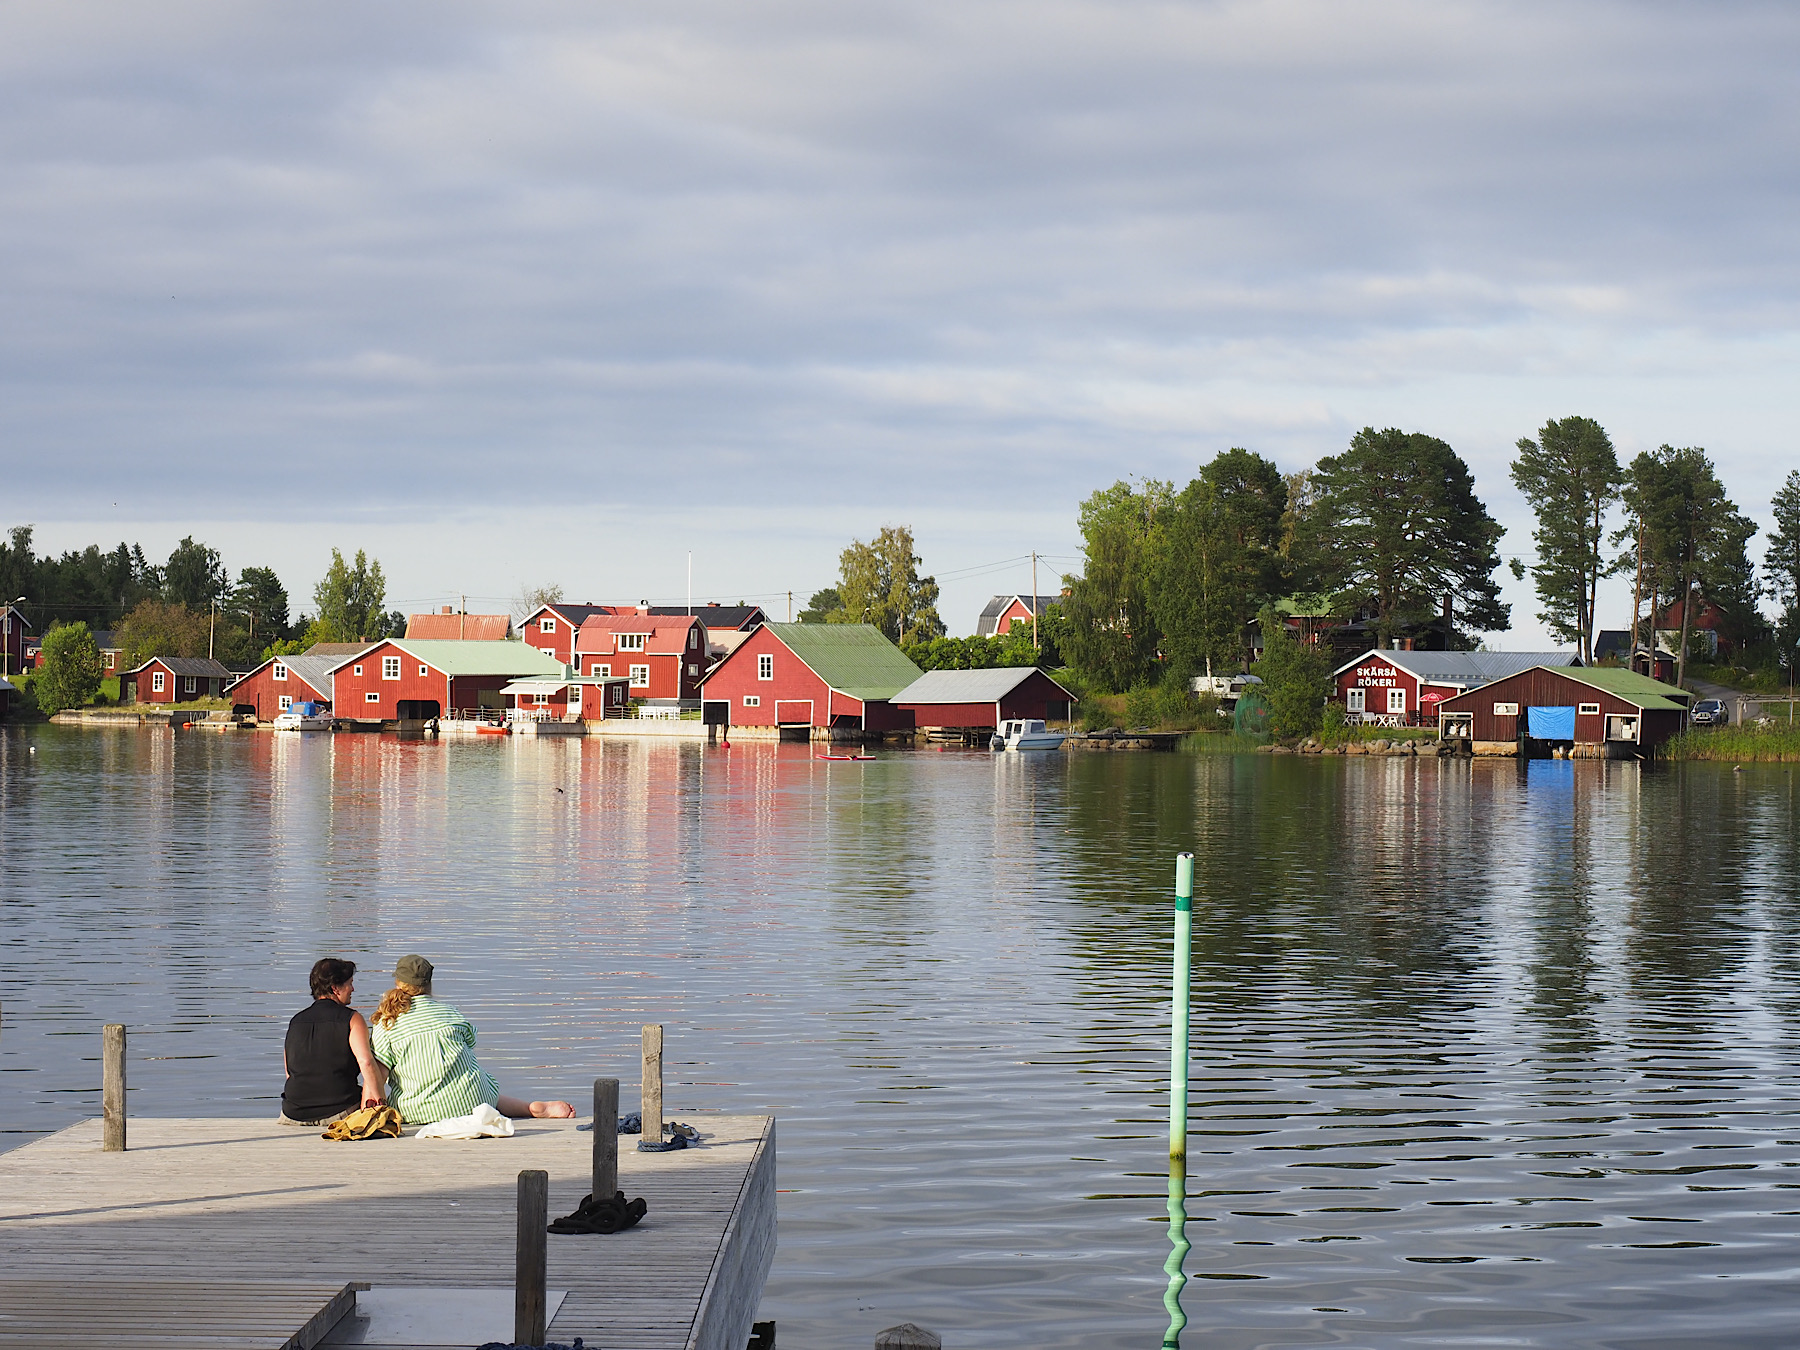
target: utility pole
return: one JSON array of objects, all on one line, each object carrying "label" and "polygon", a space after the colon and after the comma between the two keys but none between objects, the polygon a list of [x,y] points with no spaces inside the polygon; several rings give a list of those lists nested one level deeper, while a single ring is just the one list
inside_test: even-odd
[{"label": "utility pole", "polygon": [[687,614],[691,619],[693,612],[692,577],[692,552],[690,549],[687,554]]},{"label": "utility pole", "polygon": [[459,594],[459,639],[466,639],[466,594]]},{"label": "utility pole", "polygon": [[218,601],[215,597],[211,603],[211,609],[209,613],[209,660],[214,659],[214,635],[218,605]]},{"label": "utility pole", "polygon": [[1042,651],[1039,640],[1038,619],[1039,600],[1038,593],[1037,555],[1034,549],[1031,556],[1032,560],[1032,627],[1034,651]]}]

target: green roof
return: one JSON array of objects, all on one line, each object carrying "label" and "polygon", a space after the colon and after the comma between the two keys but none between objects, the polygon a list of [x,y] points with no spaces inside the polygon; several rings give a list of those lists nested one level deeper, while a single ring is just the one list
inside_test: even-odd
[{"label": "green roof", "polygon": [[[395,639],[388,640],[396,647],[449,676],[563,677],[568,672],[564,664],[525,642],[514,640]],[[340,669],[356,658],[346,658],[335,666]],[[367,651],[380,644],[371,644]]]},{"label": "green roof", "polygon": [[1312,618],[1331,617],[1334,611],[1330,596],[1324,593],[1302,593],[1280,598],[1274,602],[1274,608],[1281,614],[1298,618]]},{"label": "green roof", "polygon": [[868,625],[797,623],[769,623],[764,626],[834,689],[862,700],[889,699],[918,679],[922,673],[878,628]]},{"label": "green roof", "polygon": [[1614,695],[1643,709],[1687,711],[1690,696],[1680,689],[1627,669],[1599,667],[1595,668],[1556,668],[1555,673]]}]

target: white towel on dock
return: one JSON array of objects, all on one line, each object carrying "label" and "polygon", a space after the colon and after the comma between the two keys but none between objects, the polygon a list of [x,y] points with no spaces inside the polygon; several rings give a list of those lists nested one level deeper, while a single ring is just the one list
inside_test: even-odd
[{"label": "white towel on dock", "polygon": [[499,1113],[493,1106],[483,1103],[467,1116],[447,1119],[422,1127],[414,1137],[421,1139],[471,1140],[486,1137],[510,1137],[515,1131],[512,1121]]}]

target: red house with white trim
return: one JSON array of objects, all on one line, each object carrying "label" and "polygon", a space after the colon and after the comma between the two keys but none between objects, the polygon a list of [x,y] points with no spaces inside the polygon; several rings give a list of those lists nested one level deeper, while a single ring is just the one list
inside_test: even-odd
[{"label": "red house with white trim", "polygon": [[232,681],[232,674],[223,664],[209,658],[153,657],[136,668],[121,675],[121,702],[165,703],[170,704],[220,696],[224,686]]},{"label": "red house with white trim", "polygon": [[976,636],[1007,636],[1015,624],[1031,625],[1034,615],[1040,618],[1047,607],[1061,602],[1062,596],[1030,596],[993,596],[978,617]]},{"label": "red house with white trim", "polygon": [[891,700],[923,674],[879,629],[866,625],[764,623],[707,675],[703,688],[703,712],[708,722],[787,728],[829,728],[875,732],[910,730],[915,725],[911,710],[894,706]]},{"label": "red house with white trim", "polygon": [[330,671],[340,662],[338,656],[292,655],[269,659],[224,688],[223,694],[232,700],[234,713],[253,715],[258,722],[271,722],[295,703],[320,703],[329,708],[333,703],[333,683]]},{"label": "red house with white trim", "polygon": [[1437,705],[1446,699],[1525,669],[1579,665],[1575,652],[1463,652],[1375,649],[1353,659],[1334,672],[1335,700],[1343,705],[1350,720],[1394,726],[1429,725],[1435,721]]},{"label": "red house with white trim", "polygon": [[708,668],[708,646],[706,625],[698,615],[652,615],[642,606],[620,613],[593,613],[584,620],[575,639],[580,674],[587,676],[627,676],[633,699],[696,702]]},{"label": "red house with white trim", "polygon": [[529,645],[515,641],[386,639],[334,664],[331,673],[334,695],[333,712],[336,718],[361,721],[424,720],[482,708],[497,711],[504,706],[501,691],[514,680],[531,677],[561,678],[568,668]]}]

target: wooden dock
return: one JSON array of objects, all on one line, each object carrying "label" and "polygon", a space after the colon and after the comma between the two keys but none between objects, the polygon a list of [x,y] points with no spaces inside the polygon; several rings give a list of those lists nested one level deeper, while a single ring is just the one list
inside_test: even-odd
[{"label": "wooden dock", "polygon": [[[132,1118],[128,1152],[103,1152],[100,1121],[81,1123],[0,1156],[0,1350],[138,1343],[159,1350],[303,1350],[339,1335],[349,1286],[402,1290],[504,1290],[508,1310],[514,1271],[517,1175],[530,1167],[550,1173],[550,1215],[569,1214],[589,1188],[592,1137],[570,1121],[519,1121],[513,1138],[460,1142],[406,1138],[340,1144],[268,1120]],[[693,1117],[704,1146],[671,1153],[638,1153],[635,1136],[620,1137],[620,1187],[650,1205],[645,1221],[620,1235],[548,1237],[548,1286],[567,1293],[549,1326],[549,1341],[624,1350],[745,1350],[775,1244],[775,1126],[770,1117]],[[510,1317],[498,1334],[469,1325],[459,1345],[510,1339]]]}]

